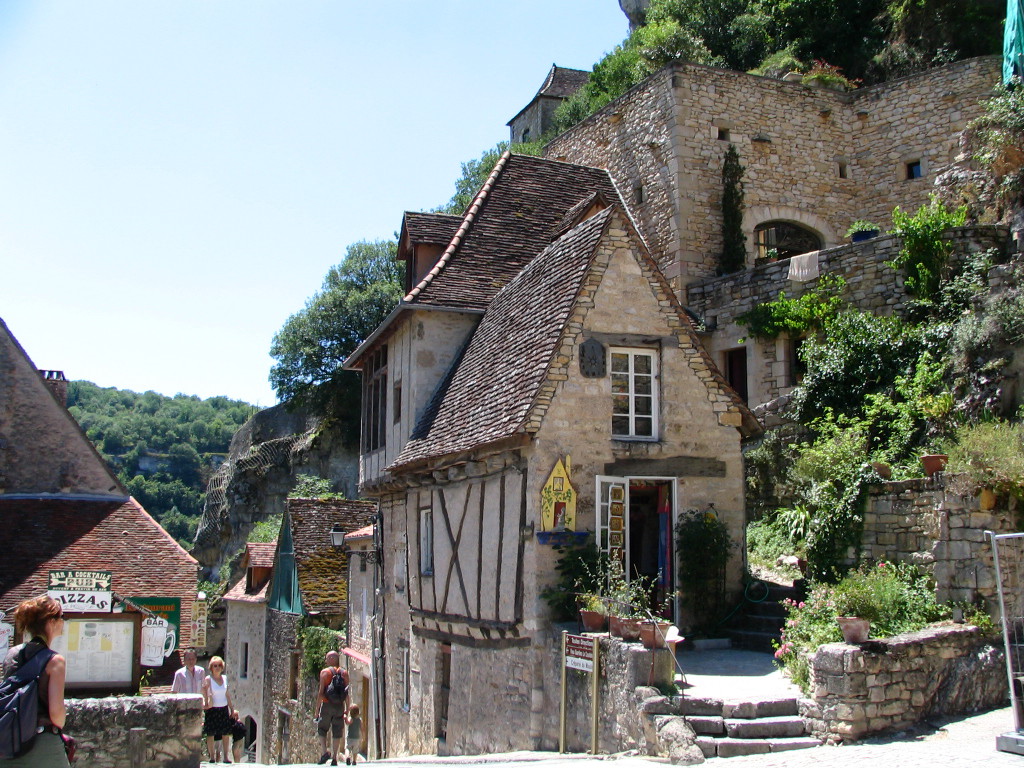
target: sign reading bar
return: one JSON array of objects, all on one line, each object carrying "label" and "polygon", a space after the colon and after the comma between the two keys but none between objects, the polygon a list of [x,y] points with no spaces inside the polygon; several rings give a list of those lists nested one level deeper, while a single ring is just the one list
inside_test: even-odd
[{"label": "sign reading bar", "polygon": [[48,594],[60,603],[64,612],[73,613],[96,612],[110,612],[113,605],[111,571],[49,570]]},{"label": "sign reading bar", "polygon": [[587,672],[592,672],[594,663],[594,645],[593,638],[577,635],[567,634],[565,649],[565,667]]}]

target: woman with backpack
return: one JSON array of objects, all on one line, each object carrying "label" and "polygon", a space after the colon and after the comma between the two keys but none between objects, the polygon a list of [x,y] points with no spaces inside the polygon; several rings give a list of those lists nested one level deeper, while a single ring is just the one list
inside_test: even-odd
[{"label": "woman with backpack", "polygon": [[5,679],[16,673],[21,666],[30,663],[35,654],[44,653],[50,657],[38,677],[38,717],[37,734],[26,751],[11,760],[3,761],[4,768],[70,768],[62,732],[67,717],[64,698],[66,670],[65,657],[52,652],[50,648],[54,640],[63,634],[64,628],[63,610],[59,602],[46,595],[39,597],[23,601],[14,611],[16,637],[30,635],[31,641],[11,648],[3,661],[3,675]]}]

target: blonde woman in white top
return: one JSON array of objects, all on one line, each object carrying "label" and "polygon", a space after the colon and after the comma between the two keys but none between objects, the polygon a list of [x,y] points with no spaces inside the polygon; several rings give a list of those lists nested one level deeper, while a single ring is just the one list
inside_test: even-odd
[{"label": "blonde woman in white top", "polygon": [[209,663],[209,674],[204,678],[203,687],[205,717],[203,732],[206,736],[210,762],[215,762],[215,741],[220,738],[224,762],[230,763],[231,713],[233,707],[228,689],[228,678],[224,675],[225,663],[221,657],[213,656]]}]

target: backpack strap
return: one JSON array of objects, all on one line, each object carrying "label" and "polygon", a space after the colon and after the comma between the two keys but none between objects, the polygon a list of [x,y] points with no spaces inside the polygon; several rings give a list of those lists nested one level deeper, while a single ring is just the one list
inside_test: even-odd
[{"label": "backpack strap", "polygon": [[17,670],[5,678],[15,683],[19,687],[40,676],[48,663],[57,653],[50,648],[42,648],[26,662],[20,665]]}]

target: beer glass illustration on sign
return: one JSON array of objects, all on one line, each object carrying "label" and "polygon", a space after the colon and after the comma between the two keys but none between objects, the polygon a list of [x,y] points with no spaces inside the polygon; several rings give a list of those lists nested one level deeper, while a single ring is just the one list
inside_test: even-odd
[{"label": "beer glass illustration on sign", "polygon": [[159,617],[149,617],[144,620],[142,628],[142,650],[140,662],[141,666],[161,666],[165,657],[172,653],[176,645],[176,633],[170,628],[167,620]]}]

